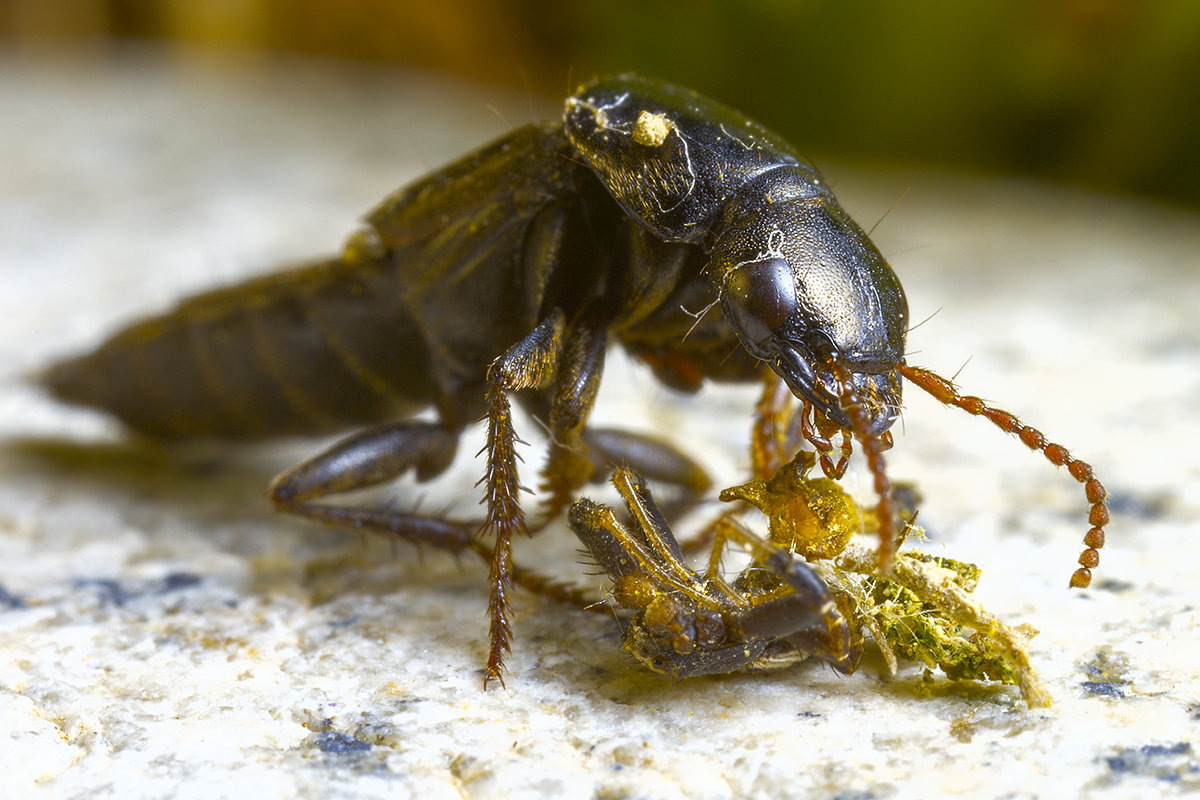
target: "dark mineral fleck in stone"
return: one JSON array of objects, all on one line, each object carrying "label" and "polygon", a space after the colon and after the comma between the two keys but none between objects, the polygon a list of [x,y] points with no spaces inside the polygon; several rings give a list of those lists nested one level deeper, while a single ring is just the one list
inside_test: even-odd
[{"label": "dark mineral fleck in stone", "polygon": [[323,752],[337,754],[368,751],[372,748],[371,744],[342,733],[330,731],[319,733],[314,736],[314,742]]}]

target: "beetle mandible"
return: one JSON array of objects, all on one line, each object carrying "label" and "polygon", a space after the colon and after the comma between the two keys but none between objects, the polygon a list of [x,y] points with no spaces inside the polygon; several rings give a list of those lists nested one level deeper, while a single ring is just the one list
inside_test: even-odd
[{"label": "beetle mandible", "polygon": [[[277,509],[309,519],[364,529],[457,551],[475,546],[471,525],[407,513],[321,503],[326,496],[389,481],[411,470],[422,481],[447,469],[463,428],[482,416],[487,419],[484,534],[491,534],[489,650],[483,682],[503,681],[503,656],[510,650],[509,593],[513,579],[511,540],[525,530],[509,393],[548,425],[551,443],[542,475],[547,517],[560,513],[600,466],[625,465],[698,494],[709,485],[702,469],[668,445],[629,433],[587,428],[609,341],[614,339],[672,389],[695,392],[704,381],[757,381],[772,376],[808,405],[804,435],[821,453],[826,473],[840,476],[853,439],[860,442],[878,494],[881,568],[889,565],[896,535],[890,488],[882,457],[900,408],[902,376],[949,404],[985,417],[1068,471],[1086,488],[1092,526],[1072,586],[1088,586],[1108,518],[1104,489],[1087,465],[1011,415],[957,392],[950,382],[904,362],[908,309],[900,281],[868,236],[842,209],[819,173],[782,138],[735,111],[681,87],[628,75],[588,83],[566,100],[563,122],[526,125],[395,193],[372,211],[338,257],[188,299],[167,314],[132,324],[92,352],[50,367],[40,380],[57,399],[107,410],[136,432],[161,439],[216,438],[248,440],[360,428],[328,449],[276,477],[268,491]],[[433,406],[437,422],[412,421],[414,412]],[[842,461],[828,458],[836,434],[842,434]],[[699,321],[685,309],[709,309]],[[767,401],[758,416],[775,413]]]}]

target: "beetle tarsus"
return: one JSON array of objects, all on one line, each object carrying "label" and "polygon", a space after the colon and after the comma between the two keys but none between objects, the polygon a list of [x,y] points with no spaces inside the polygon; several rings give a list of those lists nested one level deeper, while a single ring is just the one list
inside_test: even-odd
[{"label": "beetle tarsus", "polygon": [[419,480],[426,480],[443,472],[452,463],[460,432],[437,423],[414,422],[379,425],[348,436],[321,452],[275,477],[269,487],[269,498],[278,511],[323,523],[372,532],[420,545],[425,544],[456,553],[468,548],[474,524],[440,519],[390,510],[333,505],[315,502],[319,498],[382,484],[413,470]]}]

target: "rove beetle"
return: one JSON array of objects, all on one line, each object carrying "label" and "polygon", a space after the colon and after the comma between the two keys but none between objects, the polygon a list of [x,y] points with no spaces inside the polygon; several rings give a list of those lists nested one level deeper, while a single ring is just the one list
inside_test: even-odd
[{"label": "rove beetle", "polygon": [[[957,391],[948,380],[904,362],[908,309],[900,281],[868,236],[842,209],[819,173],[782,138],[730,108],[667,83],[628,75],[589,82],[566,100],[563,122],[526,125],[391,195],[372,211],[338,257],[189,298],[167,314],[132,324],[91,353],[53,365],[39,377],[59,400],[103,409],[139,434],[161,439],[210,438],[244,440],[360,429],[273,480],[268,492],[278,510],[318,521],[369,530],[458,552],[471,548],[490,559],[490,646],[483,683],[503,680],[503,655],[510,650],[509,591],[521,575],[512,563],[511,539],[526,528],[508,393],[547,425],[551,444],[542,475],[547,520],[561,512],[586,481],[620,463],[698,496],[709,484],[703,470],[672,447],[640,435],[586,427],[610,340],[619,343],[669,387],[693,393],[706,381],[773,381],[758,410],[756,430],[787,401],[782,385],[804,403],[802,429],[831,478],[843,474],[854,438],[861,443],[878,497],[880,569],[890,568],[896,535],[893,502],[882,455],[901,407],[901,377],[1014,435],[1085,485],[1092,527],[1071,586],[1088,586],[1108,518],[1104,489],[1088,465],[1013,416]],[[317,502],[323,497],[389,481],[409,471],[425,481],[448,468],[463,429],[481,417],[487,418],[484,524]],[[841,433],[841,460],[833,463],[831,438]],[[409,419],[432,405],[437,422]]]}]

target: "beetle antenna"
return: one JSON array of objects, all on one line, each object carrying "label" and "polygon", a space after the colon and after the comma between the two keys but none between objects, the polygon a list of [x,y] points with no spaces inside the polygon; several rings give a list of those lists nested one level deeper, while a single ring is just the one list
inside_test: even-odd
[{"label": "beetle antenna", "polygon": [[1107,491],[1095,476],[1091,465],[1072,456],[1064,446],[1048,441],[1043,433],[1033,427],[1023,424],[1016,416],[987,404],[979,397],[959,395],[952,382],[928,370],[902,363],[897,368],[903,376],[944,404],[957,407],[972,415],[983,416],[1003,431],[1015,435],[1030,449],[1038,451],[1055,466],[1066,467],[1070,475],[1083,486],[1087,500],[1091,505],[1088,520],[1091,526],[1083,539],[1085,547],[1078,560],[1080,567],[1071,575],[1070,584],[1071,588],[1087,588],[1091,581],[1091,569],[1099,565],[1099,550],[1105,543],[1104,526],[1108,524],[1110,517],[1106,503]]}]

